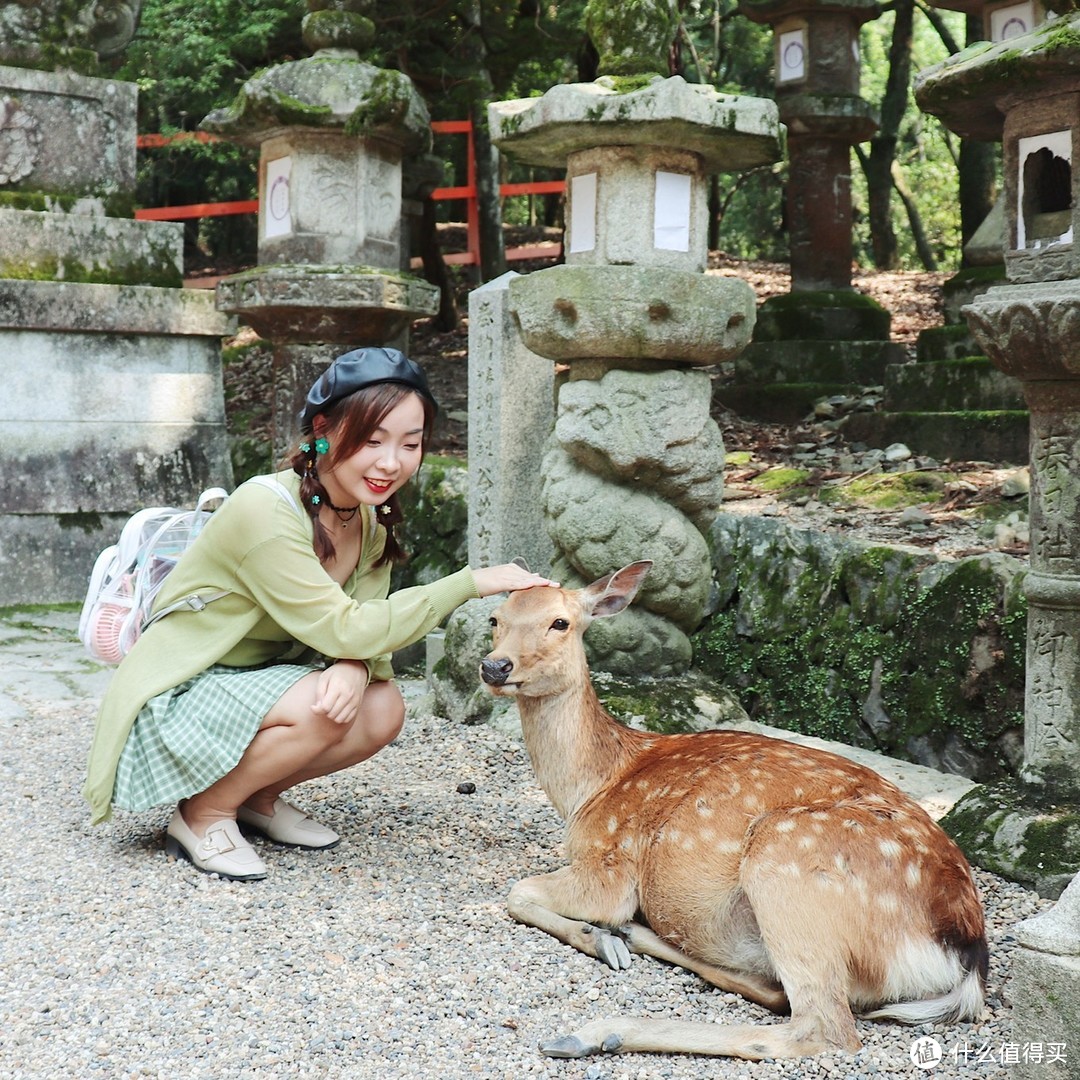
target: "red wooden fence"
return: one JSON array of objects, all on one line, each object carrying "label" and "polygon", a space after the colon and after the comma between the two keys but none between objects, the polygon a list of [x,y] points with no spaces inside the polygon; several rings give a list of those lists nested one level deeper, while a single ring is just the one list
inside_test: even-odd
[{"label": "red wooden fence", "polygon": [[[473,132],[471,120],[455,121],[434,121],[431,125],[433,133],[463,135],[467,138],[467,172],[465,185],[437,188],[430,197],[436,201],[463,200],[466,204],[466,250],[443,255],[447,263],[474,265],[479,264],[479,219]],[[258,200],[235,201],[136,209],[135,218],[143,220],[184,220],[205,217],[258,212]],[[175,142],[188,141],[211,142],[219,137],[203,132],[182,132],[172,135],[146,134],[137,136],[136,148],[160,148]],[[560,180],[505,184],[499,186],[502,197],[536,194],[562,194],[566,183]],[[559,256],[561,244],[542,243],[506,249],[507,261]]]}]

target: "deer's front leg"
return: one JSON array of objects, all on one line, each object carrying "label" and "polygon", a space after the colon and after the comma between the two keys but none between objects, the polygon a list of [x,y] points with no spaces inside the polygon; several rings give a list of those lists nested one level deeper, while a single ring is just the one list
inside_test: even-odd
[{"label": "deer's front leg", "polygon": [[600,960],[614,970],[621,970],[630,966],[631,954],[622,938],[607,929],[627,920],[633,912],[633,907],[624,915],[628,902],[625,898],[612,903],[612,884],[603,889],[593,888],[576,873],[574,867],[564,867],[555,872],[522,879],[513,886],[508,898],[508,911],[515,920],[542,930],[587,955]]}]

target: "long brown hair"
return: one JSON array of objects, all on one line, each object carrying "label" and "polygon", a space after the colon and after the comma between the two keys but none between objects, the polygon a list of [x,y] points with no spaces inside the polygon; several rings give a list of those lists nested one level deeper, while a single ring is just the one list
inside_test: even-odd
[{"label": "long brown hair", "polygon": [[[432,402],[408,386],[395,383],[377,383],[363,388],[333,403],[323,414],[332,437],[326,460],[331,468],[339,461],[352,455],[368,442],[386,415],[410,394],[415,394],[423,405],[424,423],[421,439],[422,454],[426,453],[432,433],[435,417],[435,408]],[[315,437],[313,432],[305,432],[302,441],[310,447],[308,451],[298,448],[288,460],[288,465],[301,477],[300,490],[301,502],[313,523],[313,549],[324,565],[335,557],[336,551],[329,532],[319,520],[320,503],[329,503],[329,497],[318,475],[318,457],[314,449]],[[383,553],[376,565],[402,562],[409,556],[401,544],[395,527],[404,520],[396,491],[378,510],[376,517],[378,524],[386,528],[386,540]]]}]

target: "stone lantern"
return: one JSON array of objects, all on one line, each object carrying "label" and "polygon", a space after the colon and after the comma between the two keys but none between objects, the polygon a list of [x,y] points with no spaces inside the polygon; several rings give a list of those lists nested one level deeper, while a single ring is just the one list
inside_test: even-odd
[{"label": "stone lantern", "polygon": [[547,526],[555,547],[554,574],[565,582],[585,582],[633,559],[652,558],[655,566],[629,619],[596,625],[590,635],[594,663],[611,671],[674,672],[690,662],[689,633],[700,623],[709,587],[711,565],[705,536],[721,499],[723,448],[720,432],[710,417],[711,381],[702,367],[733,357],[747,343],[754,321],[754,294],[742,280],[707,275],[707,175],[772,162],[779,153],[777,114],[773,102],[718,94],[710,87],[654,75],[671,40],[673,7],[665,2],[635,4],[633,21],[615,4],[590,3],[588,27],[601,57],[601,77],[594,83],[555,86],[540,98],[495,103],[489,111],[493,139],[503,152],[527,163],[566,168],[567,212],[565,263],[509,282],[509,305],[527,350],[567,366],[559,391],[555,429],[543,461],[543,497]]},{"label": "stone lantern", "polygon": [[385,343],[404,347],[410,321],[437,311],[438,289],[406,272],[408,253],[402,242],[402,159],[428,150],[431,138],[428,111],[407,76],[360,62],[357,50],[372,38],[374,26],[362,13],[367,0],[310,0],[302,34],[312,56],[270,68],[247,81],[231,106],[205,117],[202,128],[260,149],[258,267],[219,282],[216,299],[220,309],[237,315],[275,346],[275,452],[282,453],[292,440],[299,403],[315,376],[344,348]]},{"label": "stone lantern", "polygon": [[786,193],[786,218],[790,241],[791,293],[765,302],[759,312],[753,342],[736,364],[738,383],[724,400],[742,411],[785,419],[802,419],[817,396],[851,390],[881,379],[886,363],[902,360],[902,351],[889,342],[890,315],[873,300],[851,290],[852,256],[851,146],[869,138],[878,126],[874,109],[860,96],[859,27],[881,13],[876,0],[741,0],[739,11],[752,20],[773,27],[776,95],[780,118],[787,128],[788,175]]},{"label": "stone lantern", "polygon": [[[1015,38],[973,46],[919,76],[915,100],[960,136],[1002,140],[1006,218],[1005,261],[1009,284],[991,288],[964,308],[970,327],[994,364],[1021,380],[1030,413],[1031,555],[1025,590],[1028,605],[1024,760],[1019,784],[1010,791],[975,791],[952,812],[973,859],[1056,895],[1080,867],[1080,258],[1076,241],[1080,203],[1074,162],[1080,161],[1080,15],[1064,15]],[[1050,935],[1025,924],[1014,989],[1016,1029],[1049,1041],[1059,1033],[1074,1044],[1080,1036],[1076,996],[1047,1012],[1045,988],[1074,983],[1080,935],[1072,918]]]},{"label": "stone lantern", "polygon": [[83,598],[96,553],[114,540],[124,520],[142,505],[193,505],[202,488],[232,483],[221,380],[221,340],[230,327],[206,291],[183,289],[183,230],[180,224],[134,220],[137,86],[97,76],[98,56],[122,51],[134,32],[141,4],[135,0],[42,0],[36,3],[0,2],[0,360],[5,388],[0,414],[0,592],[6,603],[70,602]]}]

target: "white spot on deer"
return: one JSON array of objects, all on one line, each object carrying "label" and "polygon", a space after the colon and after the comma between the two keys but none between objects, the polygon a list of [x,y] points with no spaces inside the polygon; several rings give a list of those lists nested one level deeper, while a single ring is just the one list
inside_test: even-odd
[{"label": "white spot on deer", "polygon": [[607,828],[608,834],[613,834],[618,830],[619,824],[618,820],[614,815],[608,818]]},{"label": "white spot on deer", "polygon": [[810,816],[813,820],[821,822],[829,820],[829,812],[825,811],[815,811],[810,814]]},{"label": "white spot on deer", "polygon": [[725,854],[736,854],[741,852],[743,844],[739,841],[733,840],[721,840],[716,843],[715,849],[718,853]]},{"label": "white spot on deer", "polygon": [[845,819],[842,823],[843,827],[851,831],[856,834],[860,834],[865,831],[864,826],[856,820],[852,819]]},{"label": "white spot on deer", "polygon": [[881,894],[875,898],[876,905],[885,912],[894,913],[899,910],[899,901],[896,895],[889,892]]},{"label": "white spot on deer", "polygon": [[793,861],[781,864],[777,868],[778,873],[784,876],[794,878],[798,878],[802,876],[802,871],[800,866]]},{"label": "white spot on deer", "polygon": [[710,818],[714,815],[714,811],[703,798],[698,798],[696,802],[696,808],[698,815],[704,818]]},{"label": "white spot on deer", "polygon": [[747,795],[743,801],[743,806],[748,810],[754,812],[759,811],[763,809],[763,803],[759,795]]},{"label": "white spot on deer", "polygon": [[908,886],[915,889],[919,884],[921,880],[921,869],[918,863],[909,863],[906,868],[905,872],[905,876]]},{"label": "white spot on deer", "polygon": [[812,836],[804,834],[798,838],[798,846],[804,850],[808,850],[816,845],[816,839]]},{"label": "white spot on deer", "polygon": [[805,788],[798,786],[792,789],[792,795],[797,798],[801,798],[805,792]]},{"label": "white spot on deer", "polygon": [[778,822],[775,827],[777,832],[785,833],[793,831],[796,826],[795,820],[791,818],[785,818]]},{"label": "white spot on deer", "polygon": [[885,839],[879,842],[879,849],[883,857],[890,860],[898,858],[902,851],[901,847],[895,840],[889,839]]}]

